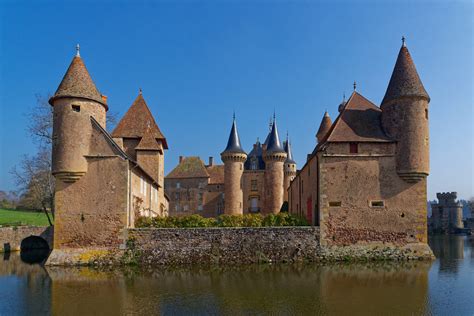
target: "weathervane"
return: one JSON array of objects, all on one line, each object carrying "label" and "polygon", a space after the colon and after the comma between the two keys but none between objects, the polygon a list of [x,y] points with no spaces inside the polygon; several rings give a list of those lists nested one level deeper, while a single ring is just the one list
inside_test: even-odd
[{"label": "weathervane", "polygon": [[76,46],[76,57],[80,57],[80,46],[78,43]]}]

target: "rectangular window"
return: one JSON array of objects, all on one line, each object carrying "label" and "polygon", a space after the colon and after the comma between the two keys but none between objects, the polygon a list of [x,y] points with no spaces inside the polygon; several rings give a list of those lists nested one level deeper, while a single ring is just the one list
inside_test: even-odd
[{"label": "rectangular window", "polygon": [[330,207],[340,207],[342,205],[341,201],[330,201],[329,204]]},{"label": "rectangular window", "polygon": [[350,148],[350,153],[353,154],[357,154],[358,152],[358,144],[356,143],[351,143],[349,144]]},{"label": "rectangular window", "polygon": [[78,105],[72,105],[72,110],[76,112],[80,112],[80,106]]},{"label": "rectangular window", "polygon": [[178,188],[179,190],[180,186],[180,183],[178,183],[180,182],[176,183],[176,188]]},{"label": "rectangular window", "polygon": [[251,180],[251,191],[256,191],[258,190],[257,186],[258,188],[258,181],[256,180]]},{"label": "rectangular window", "polygon": [[384,207],[385,205],[384,206],[384,201],[378,200],[374,201],[371,201],[370,203],[371,207]]}]

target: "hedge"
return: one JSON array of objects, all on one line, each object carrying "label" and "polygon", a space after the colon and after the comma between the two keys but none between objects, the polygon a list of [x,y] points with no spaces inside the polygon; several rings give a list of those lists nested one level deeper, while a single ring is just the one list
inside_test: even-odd
[{"label": "hedge", "polygon": [[309,224],[305,218],[286,213],[280,213],[278,214],[270,214],[264,217],[260,214],[230,215],[221,215],[216,218],[205,218],[198,214],[186,216],[154,217],[140,217],[136,220],[135,225],[138,228],[154,227],[155,228],[182,228],[205,227],[252,227],[285,226],[309,226]]}]

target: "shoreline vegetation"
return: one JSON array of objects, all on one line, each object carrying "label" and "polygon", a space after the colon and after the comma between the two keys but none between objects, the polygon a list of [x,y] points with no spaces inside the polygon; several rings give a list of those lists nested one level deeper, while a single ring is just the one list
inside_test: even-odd
[{"label": "shoreline vegetation", "polygon": [[43,211],[26,210],[10,209],[0,208],[0,226],[14,226],[50,226],[47,217]]},{"label": "shoreline vegetation", "polygon": [[197,214],[186,216],[154,217],[155,218],[145,217],[140,217],[136,219],[135,226],[137,228],[192,228],[233,227],[268,227],[291,226],[310,226],[308,222],[305,218],[282,212],[278,214],[271,214],[264,216],[260,214],[230,215],[221,215],[216,218],[206,218]]}]

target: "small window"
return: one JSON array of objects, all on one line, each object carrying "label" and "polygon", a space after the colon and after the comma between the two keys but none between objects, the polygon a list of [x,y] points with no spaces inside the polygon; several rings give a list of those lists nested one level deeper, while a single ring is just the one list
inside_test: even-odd
[{"label": "small window", "polygon": [[72,110],[76,112],[80,112],[80,106],[78,105],[72,105]]},{"label": "small window", "polygon": [[251,191],[255,191],[259,190],[256,188],[258,188],[258,184],[257,180],[251,180]]},{"label": "small window", "polygon": [[358,144],[356,143],[352,143],[348,144],[350,145],[350,153],[353,154],[357,154],[358,152]]},{"label": "small window", "polygon": [[428,109],[425,109],[425,118],[428,119]]},{"label": "small window", "polygon": [[178,183],[180,182],[176,183],[176,188],[178,188],[179,190],[180,186],[180,183]]},{"label": "small window", "polygon": [[340,207],[342,205],[341,201],[330,201],[329,204],[330,207]]},{"label": "small window", "polygon": [[376,201],[371,201],[371,207],[384,207],[385,205],[384,206],[384,201],[378,200]]},{"label": "small window", "polygon": [[243,168],[243,164],[241,162],[240,166],[240,170],[244,169]]}]

